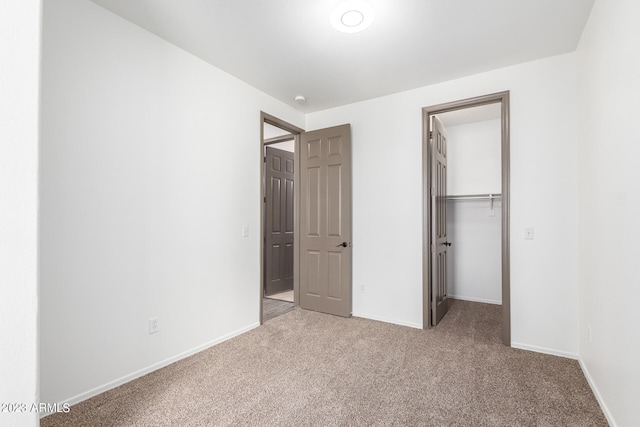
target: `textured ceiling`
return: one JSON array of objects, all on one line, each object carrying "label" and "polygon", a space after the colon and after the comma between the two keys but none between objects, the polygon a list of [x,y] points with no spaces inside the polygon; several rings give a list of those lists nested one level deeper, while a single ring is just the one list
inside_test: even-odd
[{"label": "textured ceiling", "polygon": [[[329,15],[337,0],[91,0],[259,89],[304,112],[316,111],[402,91],[510,65],[573,51],[576,47],[594,0],[368,0],[376,8],[376,20],[362,33],[348,34],[338,32],[329,24]],[[299,93],[307,98],[307,104],[299,105],[292,100]]]}]

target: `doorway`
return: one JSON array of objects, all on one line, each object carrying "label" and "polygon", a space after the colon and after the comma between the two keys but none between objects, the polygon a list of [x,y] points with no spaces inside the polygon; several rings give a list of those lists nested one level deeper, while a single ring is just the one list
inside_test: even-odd
[{"label": "doorway", "polygon": [[[293,293],[294,305],[301,308],[346,317],[351,316],[351,298],[352,294],[351,271],[352,254],[351,243],[351,126],[347,124],[306,132],[281,120],[262,112],[260,117],[261,135],[261,165],[260,290],[260,323],[264,321],[264,301],[267,282],[278,275],[271,274],[267,281],[267,263],[280,266],[281,270],[287,269],[278,257],[282,251],[272,251],[276,258],[266,259],[268,237],[265,232],[268,214],[270,220],[279,216],[269,214],[266,209],[267,195],[265,147],[293,139],[293,246]],[[265,136],[265,130],[274,128],[285,133],[271,138]],[[285,160],[274,158],[281,170]],[[281,244],[274,240],[269,243]]]},{"label": "doorway", "polygon": [[299,238],[295,220],[298,188],[295,184],[300,177],[296,165],[296,155],[299,145],[299,136],[303,130],[265,113],[261,113],[260,119],[261,127],[261,199],[261,242],[260,261],[261,265],[260,306],[260,323],[291,311],[298,305],[298,274],[299,257],[294,248],[298,247]]},{"label": "doorway", "polygon": [[[293,302],[293,271],[294,227],[294,197],[295,179],[294,175],[295,163],[294,135],[288,133],[265,139],[264,146],[264,204],[265,208],[264,229],[265,236],[264,249],[264,260],[265,264],[264,279],[264,291],[265,297]],[[285,131],[265,123],[264,128],[265,135],[272,133],[281,133]]]},{"label": "doorway", "polygon": [[483,194],[468,194],[462,196],[473,196],[486,197],[491,208],[500,209],[500,267],[502,315],[502,343],[510,347],[510,310],[509,223],[509,91],[494,94],[423,108],[423,270],[423,328],[427,329],[436,325],[446,312],[450,296],[447,290],[447,266],[440,261],[447,259],[447,249],[451,246],[446,231],[441,225],[446,219],[447,204],[446,173],[437,173],[446,168],[446,159],[441,154],[446,151],[446,132],[435,116],[453,112],[463,113],[477,107],[497,104],[499,109],[500,127],[500,197],[491,193]]}]

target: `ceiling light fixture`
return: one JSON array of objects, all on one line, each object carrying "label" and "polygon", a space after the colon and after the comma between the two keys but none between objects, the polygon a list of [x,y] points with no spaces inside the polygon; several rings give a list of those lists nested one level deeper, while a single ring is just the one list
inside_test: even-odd
[{"label": "ceiling light fixture", "polygon": [[362,31],[371,25],[375,17],[375,11],[371,5],[365,0],[345,0],[337,5],[332,12],[330,16],[330,21],[333,27],[339,31],[346,33],[354,33]]},{"label": "ceiling light fixture", "polygon": [[294,101],[298,103],[299,104],[305,104],[306,102],[306,98],[302,95],[297,95],[296,97],[295,95]]}]

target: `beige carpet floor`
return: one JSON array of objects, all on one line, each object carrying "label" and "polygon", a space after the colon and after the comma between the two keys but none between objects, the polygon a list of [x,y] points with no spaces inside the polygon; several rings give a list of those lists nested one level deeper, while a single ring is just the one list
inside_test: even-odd
[{"label": "beige carpet floor", "polygon": [[576,361],[506,347],[500,344],[500,306],[456,301],[438,327],[425,331],[358,318],[346,319],[298,309],[266,322],[254,330],[74,406],[68,414],[60,413],[43,418],[42,427],[63,426],[369,426],[607,426],[606,421]]}]

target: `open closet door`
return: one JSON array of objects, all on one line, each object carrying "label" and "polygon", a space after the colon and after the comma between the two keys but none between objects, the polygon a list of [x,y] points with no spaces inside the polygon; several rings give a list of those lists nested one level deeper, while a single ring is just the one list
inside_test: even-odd
[{"label": "open closet door", "polygon": [[437,116],[432,116],[430,139],[431,153],[431,229],[431,288],[432,322],[434,327],[447,312],[449,307],[447,282],[447,248],[452,244],[447,241],[447,217],[446,213],[447,207],[447,185],[446,181],[447,171],[447,142],[446,129]]},{"label": "open closet door", "polygon": [[352,300],[351,265],[352,261],[351,244],[351,173],[350,124],[302,133],[300,143],[300,270],[300,308],[346,317],[351,316]]}]

